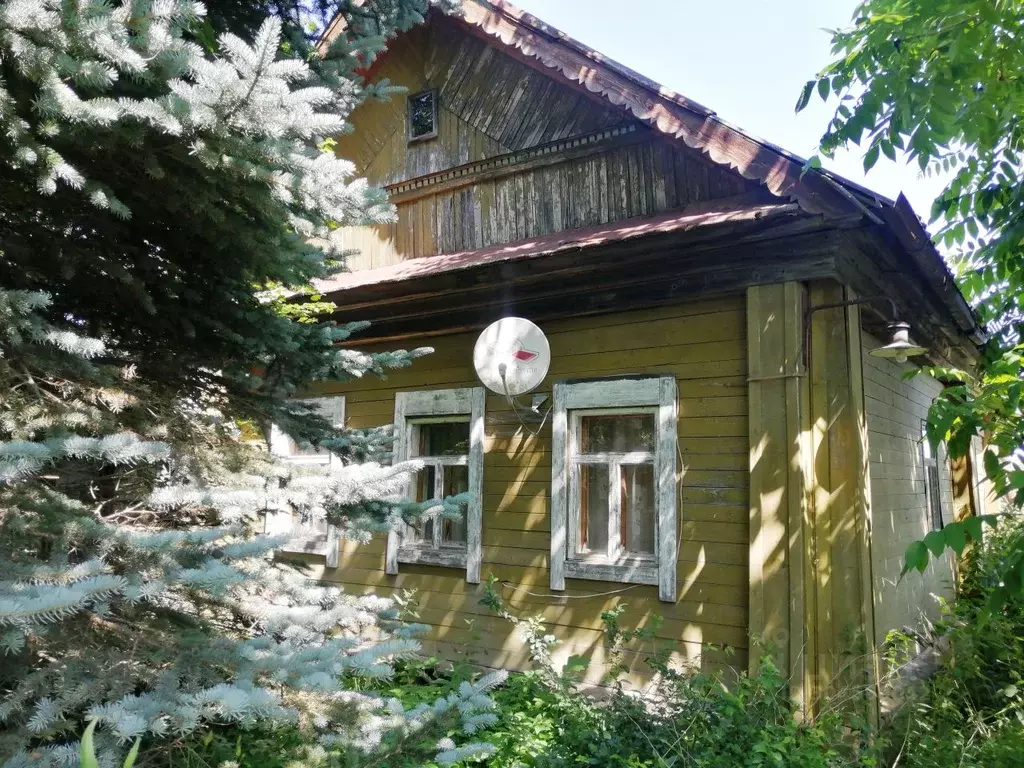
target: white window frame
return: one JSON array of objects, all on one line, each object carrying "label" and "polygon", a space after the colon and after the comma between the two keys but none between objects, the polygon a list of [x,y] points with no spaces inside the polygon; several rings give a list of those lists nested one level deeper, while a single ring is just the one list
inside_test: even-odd
[{"label": "white window frame", "polygon": [[[326,566],[333,569],[339,565],[339,537],[336,525],[328,525],[325,532],[301,530],[301,521],[294,521],[291,510],[277,509],[268,509],[265,515],[265,533],[269,535],[287,534],[300,527],[299,533],[279,547],[277,551],[285,553],[315,554],[326,556]],[[296,442],[276,426],[272,424],[270,443],[271,454],[287,463],[296,465],[335,466],[341,464],[338,457],[324,450],[311,454],[300,453]],[[336,429],[345,428],[345,395],[332,395],[322,397],[302,399],[301,402],[311,405]]]},{"label": "white window frame", "polygon": [[[674,376],[648,376],[644,377],[555,382],[553,396],[550,588],[557,591],[565,590],[565,578],[587,579],[659,586],[659,600],[676,602],[677,545],[677,386]],[[610,552],[603,554],[577,555],[580,520],[579,466],[592,461],[605,461],[615,467],[652,461],[654,466],[655,486],[655,556],[641,556]],[[618,415],[632,413],[654,413],[656,424],[655,451],[578,456],[580,422],[583,416],[597,414]],[[618,494],[609,493],[609,546],[611,551],[611,527],[618,522]]]},{"label": "white window frame", "polygon": [[[485,389],[478,387],[396,393],[394,422],[395,438],[393,453],[395,464],[420,457],[412,457],[413,432],[419,423],[443,423],[455,420],[468,422],[470,439],[468,453],[459,457],[425,457],[433,465],[468,465],[468,491],[472,497],[466,511],[466,546],[440,546],[441,525],[434,525],[434,540],[429,546],[405,544],[400,530],[389,531],[385,562],[385,573],[396,576],[400,563],[423,564],[464,569],[468,583],[480,583],[483,487]],[[435,479],[435,496],[440,497],[443,487],[443,472],[437,472]],[[413,495],[411,481],[409,495]]]}]

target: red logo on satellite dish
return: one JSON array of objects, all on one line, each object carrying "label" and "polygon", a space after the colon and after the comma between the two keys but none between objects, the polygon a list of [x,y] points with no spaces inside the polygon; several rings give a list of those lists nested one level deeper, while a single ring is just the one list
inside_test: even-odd
[{"label": "red logo on satellite dish", "polygon": [[520,340],[516,340],[511,352],[513,358],[520,362],[528,362],[532,361],[538,357],[539,353],[525,348]]}]

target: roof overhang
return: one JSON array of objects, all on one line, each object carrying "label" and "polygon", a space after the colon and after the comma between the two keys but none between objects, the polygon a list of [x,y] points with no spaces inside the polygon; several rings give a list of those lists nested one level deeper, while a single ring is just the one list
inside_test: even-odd
[{"label": "roof overhang", "polygon": [[695,204],[679,211],[648,219],[619,222],[465,252],[412,259],[396,265],[342,274],[318,286],[324,296],[338,305],[338,320],[366,320],[372,324],[368,336],[360,335],[358,343],[423,337],[476,329],[507,313],[527,315],[536,321],[641,308],[741,290],[749,285],[838,276],[839,238],[860,219],[843,220],[809,215],[790,201],[752,201],[748,195],[709,203]]}]

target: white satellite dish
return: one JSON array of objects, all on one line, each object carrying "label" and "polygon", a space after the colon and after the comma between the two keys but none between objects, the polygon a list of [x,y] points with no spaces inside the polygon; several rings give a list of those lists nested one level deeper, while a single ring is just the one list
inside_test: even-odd
[{"label": "white satellite dish", "polygon": [[474,347],[474,365],[479,379],[487,388],[496,393],[513,397],[530,392],[540,384],[547,374],[551,359],[549,343],[540,328],[531,321],[517,317],[507,317],[492,323],[480,335]]}]

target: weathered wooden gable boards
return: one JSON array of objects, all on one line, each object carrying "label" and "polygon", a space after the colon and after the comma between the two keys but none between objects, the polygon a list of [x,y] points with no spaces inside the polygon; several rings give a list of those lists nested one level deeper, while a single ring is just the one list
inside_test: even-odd
[{"label": "weathered wooden gable boards", "polygon": [[385,102],[367,102],[352,115],[354,133],[338,138],[338,153],[354,162],[372,183],[386,185],[527,147],[531,147],[629,122],[636,123],[615,109],[515,60],[494,46],[463,31],[451,19],[435,18],[428,26],[415,28],[395,41],[370,76],[374,81],[385,80],[408,89],[409,93],[435,88],[438,93],[438,139],[407,142],[405,96],[399,94]]},{"label": "weathered wooden gable boards", "polygon": [[[562,643],[560,654],[595,652],[602,659],[601,612],[622,601],[630,606],[622,621],[637,624],[656,613],[666,619],[658,635],[675,643],[679,657],[714,665],[725,660],[720,655],[702,655],[702,644],[724,645],[737,651],[727,662],[742,668],[746,662],[748,524],[747,401],[744,301],[737,297],[651,310],[553,322],[546,327],[554,357],[550,374],[538,391],[549,393],[554,379],[646,373],[675,374],[680,392],[679,445],[682,456],[679,525],[678,604],[659,603],[656,587],[569,581],[568,598],[550,594],[548,586],[550,459],[550,420],[535,437],[524,430],[505,399],[489,393],[486,404],[482,577],[491,573],[513,585],[500,591],[517,611],[543,614]],[[480,588],[465,583],[461,572],[438,568],[402,566],[396,579],[383,573],[383,540],[362,546],[345,542],[339,568],[324,572],[324,579],[341,581],[349,592],[372,591],[381,595],[405,588],[418,589],[422,608],[420,620],[432,627],[430,640],[448,653],[461,642],[480,648],[485,663],[508,666],[526,664],[516,629],[479,606]],[[385,379],[361,382],[343,387],[350,427],[367,427],[391,422],[395,392],[476,385],[471,352],[476,334],[462,334],[432,340],[436,353]],[[592,674],[601,675],[598,662]]]},{"label": "weathered wooden gable boards", "polygon": [[[353,114],[354,133],[338,138],[338,154],[353,160],[373,184],[390,185],[424,176],[410,195],[403,184],[393,195],[398,207],[398,223],[345,231],[346,246],[361,251],[348,262],[351,269],[375,268],[410,258],[469,250],[565,230],[657,214],[700,201],[735,196],[758,186],[679,143],[661,137],[616,108],[532,68],[441,18],[400,38],[372,75],[414,91],[438,89],[438,138],[409,143],[407,137],[404,96],[363,105]],[[459,166],[465,177],[457,183],[429,176]],[[470,164],[500,157],[504,168],[479,168]]]},{"label": "weathered wooden gable boards", "polygon": [[735,196],[749,189],[751,183],[715,167],[662,139],[650,138],[603,152],[418,198],[398,205],[398,220],[395,224],[345,229],[345,246],[361,251],[348,262],[351,269],[366,269],[390,265],[409,258],[471,250],[567,230],[662,213],[697,202]]}]

